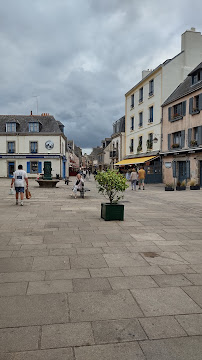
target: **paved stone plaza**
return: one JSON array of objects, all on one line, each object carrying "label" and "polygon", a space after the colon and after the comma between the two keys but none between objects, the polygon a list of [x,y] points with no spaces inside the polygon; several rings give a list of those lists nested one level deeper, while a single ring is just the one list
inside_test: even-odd
[{"label": "paved stone plaza", "polygon": [[100,219],[100,204],[103,199],[97,192],[94,180],[86,181],[86,186],[91,190],[83,200],[70,198],[71,186],[66,186],[62,180],[57,189],[40,189],[34,180],[30,180],[30,189],[33,199],[24,201],[24,207],[16,206],[14,196],[9,194],[10,179],[0,179],[0,296],[0,360],[202,360],[202,191],[165,192],[163,185],[147,185],[145,191],[132,191],[127,189],[124,200],[125,208],[125,222],[106,222]]}]

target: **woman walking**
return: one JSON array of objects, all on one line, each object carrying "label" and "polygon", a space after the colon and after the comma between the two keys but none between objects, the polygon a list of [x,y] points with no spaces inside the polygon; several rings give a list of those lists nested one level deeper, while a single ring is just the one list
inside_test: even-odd
[{"label": "woman walking", "polygon": [[135,170],[133,167],[130,177],[132,191],[133,189],[136,190],[137,176],[136,168]]}]

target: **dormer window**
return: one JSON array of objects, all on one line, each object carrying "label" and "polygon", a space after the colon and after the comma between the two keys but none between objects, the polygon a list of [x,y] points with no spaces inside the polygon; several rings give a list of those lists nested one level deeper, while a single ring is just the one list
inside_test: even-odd
[{"label": "dormer window", "polygon": [[201,75],[199,70],[197,73],[196,71],[196,73],[192,75],[192,84],[195,84],[201,80]]},{"label": "dormer window", "polygon": [[16,132],[16,122],[8,122],[10,123],[6,123],[6,132]]},{"label": "dormer window", "polygon": [[30,122],[29,125],[29,132],[39,132],[39,123],[37,122]]}]

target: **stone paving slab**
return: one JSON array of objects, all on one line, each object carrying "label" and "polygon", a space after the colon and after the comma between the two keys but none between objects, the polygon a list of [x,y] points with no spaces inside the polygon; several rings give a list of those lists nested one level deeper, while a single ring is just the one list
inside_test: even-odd
[{"label": "stone paving slab", "polygon": [[124,319],[122,320],[97,321],[92,323],[93,331],[94,336],[96,344],[113,343],[117,343],[137,340],[141,340],[148,339],[142,327],[137,319]]},{"label": "stone paving slab", "polygon": [[0,273],[0,283],[9,283],[16,282],[33,281],[37,281],[44,280],[45,275],[45,271],[37,271],[35,272],[20,272]]},{"label": "stone paving slab", "polygon": [[194,298],[192,293],[194,286],[190,287],[186,287],[186,292],[190,292],[191,299],[182,289],[177,287],[167,288],[161,288],[139,289],[135,289],[131,291],[134,297],[140,306],[145,316],[152,316],[173,315],[182,314],[197,313],[201,313],[202,309],[192,299]]},{"label": "stone paving slab", "polygon": [[40,327],[38,326],[28,326],[26,327],[10,328],[4,329],[0,329],[0,352],[14,352],[30,350],[36,350],[38,349],[38,345],[40,334]]},{"label": "stone paving slab", "polygon": [[71,348],[67,348],[69,349],[59,349],[43,350],[33,351],[21,352],[6,354],[1,353],[1,360],[74,360],[73,352]]},{"label": "stone paving slab", "polygon": [[29,282],[27,293],[29,295],[35,294],[39,294],[64,293],[72,292],[73,290],[72,281],[70,280],[54,280],[50,281],[39,281]]},{"label": "stone paving slab", "polygon": [[176,318],[177,320],[186,332],[187,334],[191,336],[194,335],[202,335],[202,314],[194,314],[192,315],[180,315],[176,316]]},{"label": "stone paving slab", "polygon": [[30,296],[26,295],[24,296],[2,297],[0,299],[0,312],[1,316],[0,321],[0,328],[9,327],[14,327],[34,325],[39,325],[55,323],[59,323],[68,322],[69,319],[68,314],[68,308],[66,299],[64,294],[49,294],[47,295],[34,295]]},{"label": "stone paving slab", "polygon": [[147,360],[201,360],[202,348],[202,337],[188,337],[190,338],[185,337],[185,338],[168,339],[160,340],[146,341],[139,343],[145,355]]},{"label": "stone paving slab", "polygon": [[136,317],[141,316],[142,312],[128,290],[113,291],[94,292],[89,293],[85,292],[79,294],[79,297],[74,293],[68,295],[69,300],[70,314],[70,319],[75,322],[80,321],[107,320],[112,319],[116,319]]},{"label": "stone paving slab", "polygon": [[177,320],[172,316],[159,316],[161,317],[157,317],[143,318],[139,319],[140,323],[142,326],[149,339],[159,339],[176,337],[187,336],[187,334],[184,330],[182,326],[180,326]]},{"label": "stone paving slab", "polygon": [[70,323],[68,324],[60,324],[48,325],[42,326],[42,332],[41,347],[42,349],[57,348],[62,348],[72,346],[90,345],[94,344],[94,340],[92,331],[90,323]]},{"label": "stone paving slab", "polygon": [[142,351],[137,342],[133,342],[129,343],[115,344],[99,345],[88,347],[83,347],[75,348],[75,354],[76,360],[131,360],[146,360],[146,359]]},{"label": "stone paving slab", "polygon": [[25,295],[27,290],[28,283],[26,282],[19,282],[15,283],[9,282],[11,283],[1,283],[0,286],[0,296],[10,296],[21,295]]}]

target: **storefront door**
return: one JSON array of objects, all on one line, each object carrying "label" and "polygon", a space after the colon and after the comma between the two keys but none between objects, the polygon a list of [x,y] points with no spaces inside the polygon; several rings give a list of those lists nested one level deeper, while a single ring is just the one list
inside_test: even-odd
[{"label": "storefront door", "polygon": [[187,179],[186,168],[186,161],[179,161],[178,164],[179,168],[177,169],[179,170],[178,175],[179,173],[178,177],[178,181],[182,182],[182,181]]},{"label": "storefront door", "polygon": [[14,162],[8,162],[8,174],[9,178],[12,178],[13,176],[13,174],[15,170],[15,166]]}]

